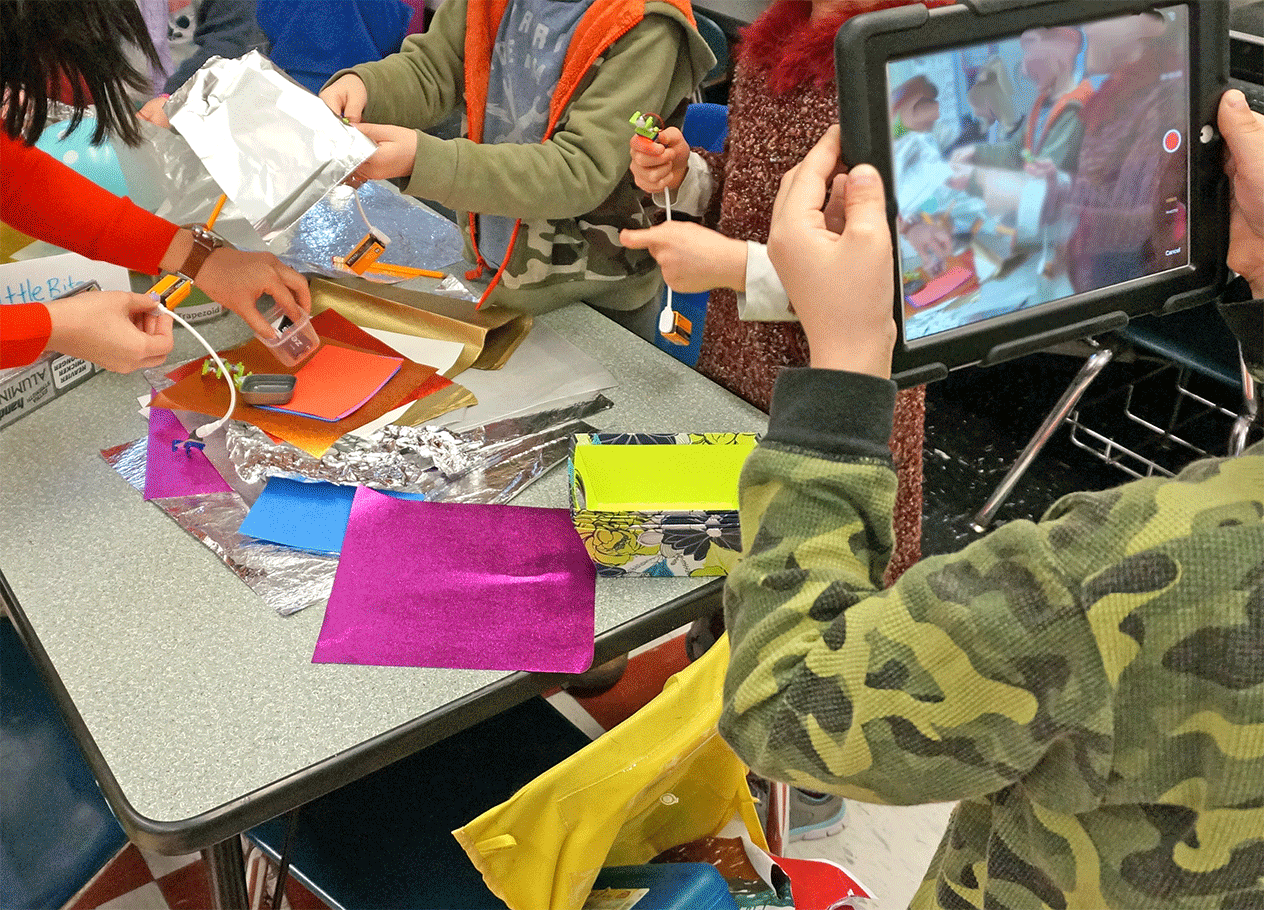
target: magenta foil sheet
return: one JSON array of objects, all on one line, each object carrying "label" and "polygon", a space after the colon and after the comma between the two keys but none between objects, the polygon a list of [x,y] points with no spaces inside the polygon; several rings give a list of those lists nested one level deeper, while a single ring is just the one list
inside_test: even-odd
[{"label": "magenta foil sheet", "polygon": [[144,499],[180,497],[233,491],[201,449],[192,446],[172,448],[174,442],[187,440],[190,434],[171,410],[150,408],[145,474]]},{"label": "magenta foil sheet", "polygon": [[373,665],[577,673],[588,669],[593,659],[595,570],[565,509],[400,500],[361,486],[356,492],[342,551],[313,662]]}]

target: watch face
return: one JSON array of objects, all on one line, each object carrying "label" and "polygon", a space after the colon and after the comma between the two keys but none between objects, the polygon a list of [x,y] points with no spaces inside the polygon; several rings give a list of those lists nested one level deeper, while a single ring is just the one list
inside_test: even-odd
[{"label": "watch face", "polygon": [[195,226],[192,230],[193,237],[199,244],[210,249],[218,248],[222,245],[222,241],[215,235],[202,226]]}]

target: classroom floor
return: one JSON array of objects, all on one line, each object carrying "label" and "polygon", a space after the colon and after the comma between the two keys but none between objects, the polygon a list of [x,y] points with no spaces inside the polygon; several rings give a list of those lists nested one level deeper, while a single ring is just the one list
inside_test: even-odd
[{"label": "classroom floor", "polygon": [[[925,556],[954,551],[977,537],[969,521],[1080,367],[1079,357],[1040,353],[992,368],[963,371],[929,387],[927,397],[923,547]],[[932,855],[952,807],[945,805],[898,808],[849,803],[845,828],[833,837],[793,844],[790,855],[831,859],[848,869],[879,896],[873,910],[905,908]],[[129,846],[111,862],[70,906],[75,910],[172,910],[209,907],[209,885],[200,857],[162,857]],[[1073,444],[1068,426],[1058,430],[998,515],[998,521],[1038,517],[1057,497],[1072,491],[1106,489],[1128,479],[1122,472]],[[550,700],[594,736],[613,726],[656,694],[666,678],[685,665],[683,631],[636,652],[622,680],[604,695],[579,700],[558,692]],[[1132,423],[1124,417],[1120,391],[1153,369],[1149,364],[1113,364],[1093,383],[1081,409],[1084,425],[1122,437]],[[1203,415],[1182,430],[1189,440],[1216,454],[1224,452],[1228,421]],[[1141,382],[1134,397],[1134,412],[1149,403],[1165,410],[1172,397],[1171,374]],[[295,910],[323,910],[322,904],[291,879],[285,904]],[[1208,399],[1229,407],[1237,407],[1236,393],[1213,384],[1196,389]],[[1165,447],[1155,450],[1154,459],[1174,468],[1190,457]],[[256,855],[247,863],[253,886],[263,868]]]}]

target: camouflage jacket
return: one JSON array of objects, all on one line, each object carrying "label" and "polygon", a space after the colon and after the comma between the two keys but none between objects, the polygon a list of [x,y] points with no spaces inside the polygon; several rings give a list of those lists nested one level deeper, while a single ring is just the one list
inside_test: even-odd
[{"label": "camouflage jacket", "polygon": [[799,370],[783,373],[775,393],[769,430],[745,466],[740,489],[745,558],[728,578],[725,607],[732,652],[719,729],[741,757],[760,774],[862,800],[892,804],[960,801],[913,907],[968,908],[1264,908],[1264,443],[1233,459],[1198,461],[1174,479],[1144,479],[1107,492],[1068,495],[1038,522],[1012,521],[956,554],[923,560],[885,591],[879,585],[890,550],[895,478],[885,451],[894,386],[872,378],[830,371]]},{"label": "camouflage jacket", "polygon": [[[479,144],[490,56],[504,2],[445,0],[425,33],[407,37],[399,54],[351,68],[368,89],[364,121],[414,127],[418,132],[414,170],[405,192],[454,209],[466,238],[467,259],[479,261],[470,212],[520,219],[516,238],[487,301],[532,313],[581,300],[614,309],[629,309],[652,300],[661,285],[658,267],[647,251],[624,249],[617,239],[622,227],[649,227],[652,207],[630,177],[630,116],[639,111],[657,113],[679,128],[690,97],[715,60],[683,0],[602,0],[591,7],[573,37],[558,92],[549,102],[548,138],[537,144]],[[425,132],[465,104],[465,139],[444,140]]]}]

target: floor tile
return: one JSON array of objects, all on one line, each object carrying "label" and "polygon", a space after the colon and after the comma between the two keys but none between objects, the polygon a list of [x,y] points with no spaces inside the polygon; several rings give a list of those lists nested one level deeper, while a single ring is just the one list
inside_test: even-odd
[{"label": "floor tile", "polygon": [[155,880],[159,879],[188,865],[201,860],[201,855],[196,853],[174,856],[169,856],[141,849],[140,851]]},{"label": "floor tile", "polygon": [[203,910],[211,904],[212,892],[209,874],[204,863],[200,860],[183,866],[175,871],[157,879],[157,885],[171,910]]},{"label": "floor tile", "polygon": [[102,869],[81,893],[74,898],[68,906],[68,910],[90,910],[104,906],[110,901],[153,882],[154,878],[140,851],[134,845],[128,844],[112,859]]},{"label": "floor tile", "polygon": [[149,882],[143,886],[97,906],[99,910],[168,910],[168,906],[162,893],[154,882]]},{"label": "floor tile", "polygon": [[952,804],[938,804],[908,807],[875,805],[848,800],[844,829],[837,834],[817,840],[795,842],[789,846],[788,856],[803,858],[819,858],[831,860],[850,872],[876,896],[869,910],[903,910],[921,882],[945,829]]}]

